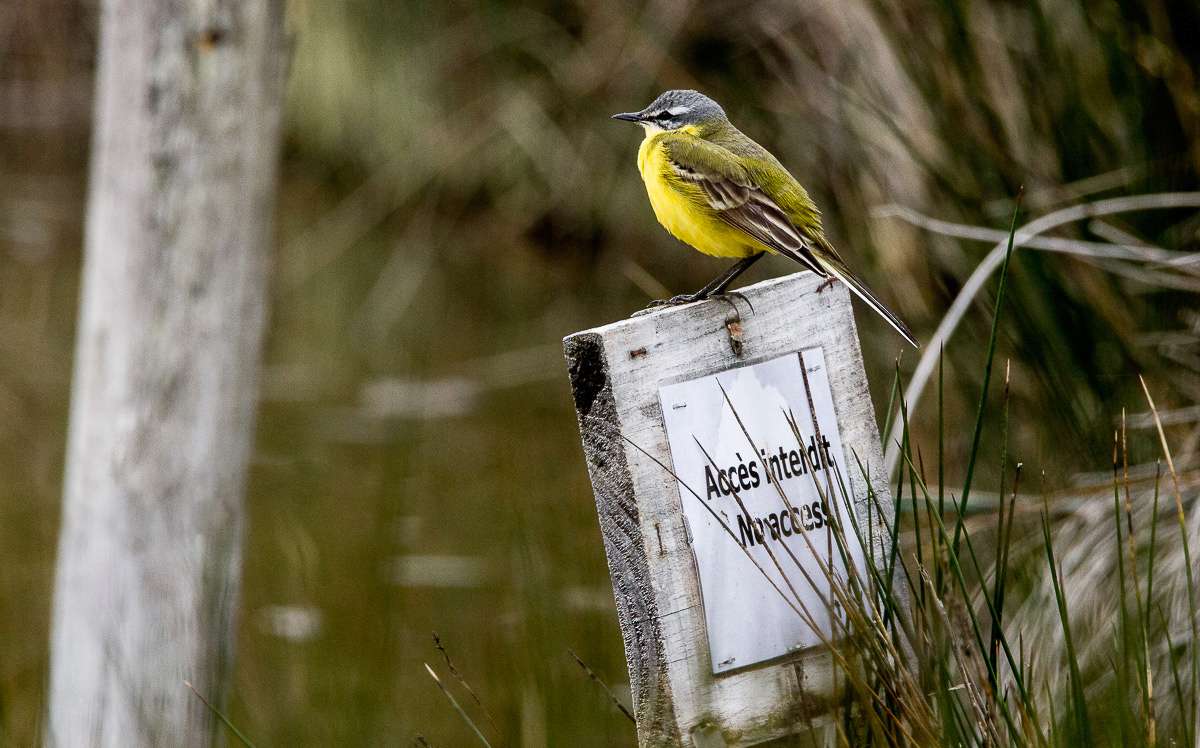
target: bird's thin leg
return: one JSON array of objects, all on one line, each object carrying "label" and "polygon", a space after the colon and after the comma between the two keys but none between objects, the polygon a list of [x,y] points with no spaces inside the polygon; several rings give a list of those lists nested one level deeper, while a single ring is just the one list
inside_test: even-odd
[{"label": "bird's thin leg", "polygon": [[[707,299],[711,297],[727,296],[726,289],[738,276],[751,266],[766,253],[760,253],[743,258],[733,265],[711,282],[695,293],[678,295],[669,299],[652,301],[646,311],[660,306],[684,304]],[[727,294],[732,295],[742,296],[739,294]]]},{"label": "bird's thin leg", "polygon": [[692,295],[698,300],[707,298],[714,295],[722,294],[736,278],[766,254],[761,252],[742,259],[729,268],[721,275]]}]

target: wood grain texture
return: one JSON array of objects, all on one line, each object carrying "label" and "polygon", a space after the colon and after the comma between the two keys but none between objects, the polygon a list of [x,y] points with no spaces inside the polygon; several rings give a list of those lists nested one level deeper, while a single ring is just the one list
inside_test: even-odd
[{"label": "wood grain texture", "polygon": [[641,521],[624,448],[612,425],[619,422],[601,335],[580,334],[565,340],[565,350],[589,472],[592,483],[629,669],[631,692],[641,742],[650,745],[672,745],[680,741],[667,681],[666,653],[649,560],[644,548]]},{"label": "wood grain texture", "polygon": [[280,113],[286,64],[281,0],[169,0],[161,2],[106,0],[102,8],[84,264],[53,621],[47,744],[57,746],[214,745],[218,740],[214,717],[184,685],[185,680],[220,705],[231,665],[241,561],[244,480],[252,440],[277,175]]},{"label": "wood grain texture", "polygon": [[[717,300],[664,309],[570,336],[564,341],[584,450],[593,485],[625,645],[641,746],[709,744],[717,738],[729,745],[749,745],[800,730],[824,714],[837,689],[829,655],[818,648],[791,658],[716,677],[711,672],[698,576],[686,533],[678,484],[655,460],[672,465],[657,391],[662,385],[695,378],[817,346],[823,348],[841,437],[851,461],[855,452],[867,468],[871,487],[888,514],[891,501],[848,290],[840,283],[818,294],[821,279],[804,272],[741,289],[748,303]],[[866,523],[867,480],[857,468],[844,471],[860,521]]]}]

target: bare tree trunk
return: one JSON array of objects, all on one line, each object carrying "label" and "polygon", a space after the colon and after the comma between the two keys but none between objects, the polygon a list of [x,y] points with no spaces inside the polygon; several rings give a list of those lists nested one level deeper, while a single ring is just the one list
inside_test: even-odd
[{"label": "bare tree trunk", "polygon": [[183,683],[185,679],[212,699],[220,699],[230,670],[241,558],[244,479],[252,440],[277,168],[280,112],[285,68],[281,0],[107,0],[103,2],[83,285],[74,376],[53,627],[48,742],[57,746],[210,745],[216,722]]}]

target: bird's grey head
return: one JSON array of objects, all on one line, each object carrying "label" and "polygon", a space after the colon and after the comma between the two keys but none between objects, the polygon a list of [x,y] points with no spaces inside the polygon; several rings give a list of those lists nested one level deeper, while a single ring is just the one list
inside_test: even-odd
[{"label": "bird's grey head", "polygon": [[613,115],[614,119],[635,122],[648,129],[659,130],[673,130],[685,126],[726,119],[725,113],[721,106],[711,99],[693,90],[669,90],[659,95],[651,104],[641,111]]}]

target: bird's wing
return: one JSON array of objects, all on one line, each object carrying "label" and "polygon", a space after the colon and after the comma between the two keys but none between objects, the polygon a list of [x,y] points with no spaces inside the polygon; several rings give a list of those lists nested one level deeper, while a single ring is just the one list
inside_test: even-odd
[{"label": "bird's wing", "polygon": [[717,144],[689,135],[667,139],[664,143],[665,152],[675,178],[684,183],[699,186],[708,205],[721,220],[742,231],[768,248],[799,262],[820,276],[827,277],[828,271],[814,256],[814,241],[804,235],[789,218],[787,213],[755,180],[752,174],[741,165],[733,153]]},{"label": "bird's wing", "polygon": [[664,140],[664,147],[675,178],[683,183],[699,186],[704,200],[720,219],[752,237],[768,248],[801,263],[821,277],[832,275],[840,279],[912,344],[919,347],[914,335],[900,318],[888,309],[846,265],[832,246],[819,233],[814,236],[796,226],[782,206],[757,183],[752,172],[744,167],[733,153],[717,144],[686,134]]}]

